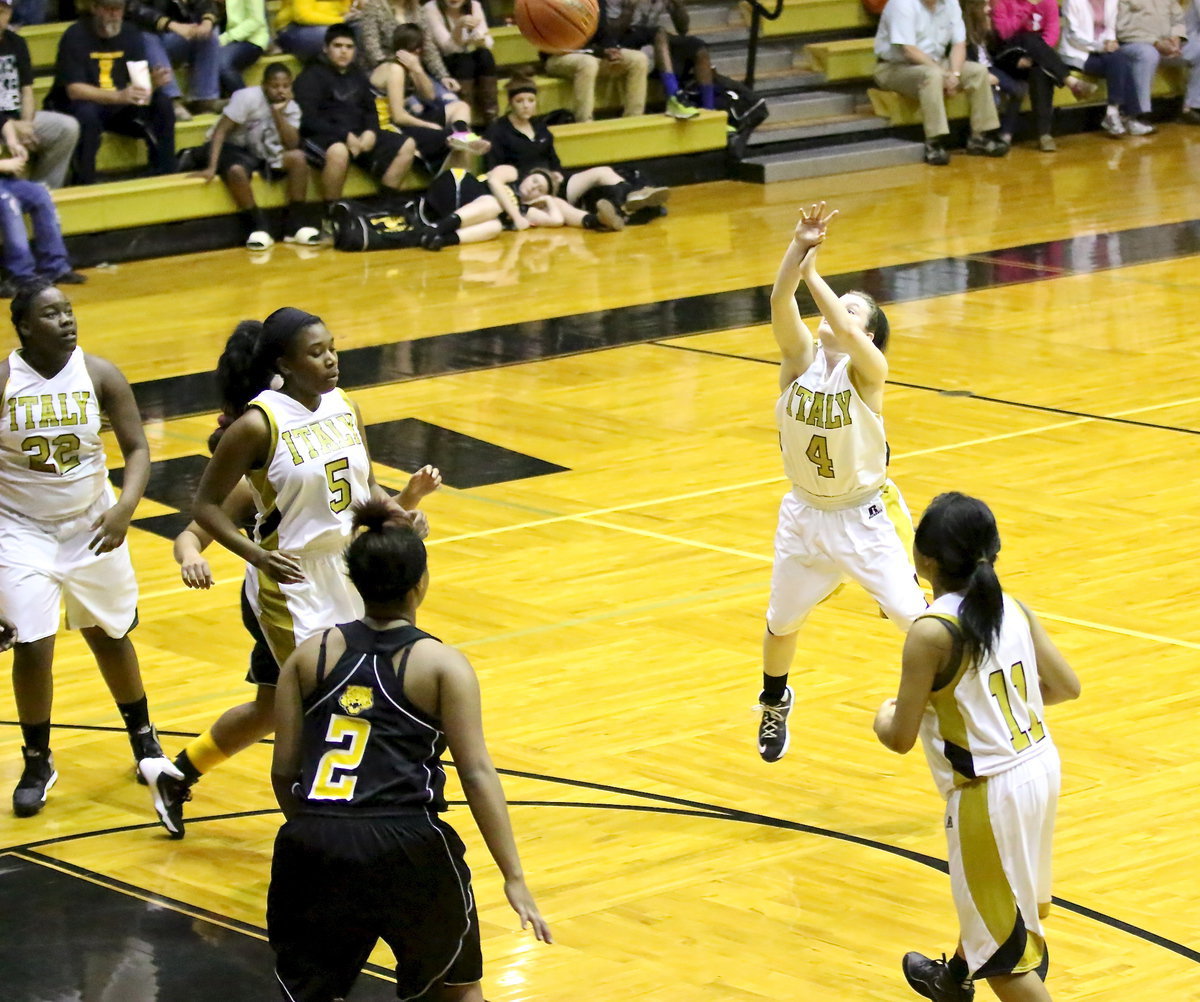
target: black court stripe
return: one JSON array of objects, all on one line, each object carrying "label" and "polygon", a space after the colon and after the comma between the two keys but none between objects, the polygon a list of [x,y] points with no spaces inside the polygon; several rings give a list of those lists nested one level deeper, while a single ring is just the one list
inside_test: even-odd
[{"label": "black court stripe", "polygon": [[[861,836],[753,812],[611,785],[505,768],[497,768],[502,775],[612,793],[652,801],[654,805],[630,805],[569,801],[509,800],[511,806],[563,807],[677,815],[752,824],[827,838],[883,852],[947,873],[948,865],[945,861],[929,855]],[[1168,950],[1196,963],[1200,963],[1200,951],[1123,920],[1091,908],[1056,896],[1051,901],[1057,906],[1086,918]],[[0,852],[27,852],[40,847],[109,834],[158,828],[157,822],[128,825],[97,832],[76,833],[11,847]],[[187,821],[189,825],[279,813],[276,808],[198,817]],[[78,729],[120,731],[118,727],[106,728],[89,725]],[[0,721],[0,726],[17,726],[13,721]],[[452,801],[453,806],[466,806],[464,801]],[[75,729],[75,725],[55,725],[66,729]]]},{"label": "black court stripe", "polygon": [[[1143,421],[1125,417],[1104,415],[979,394],[969,390],[952,389],[889,379],[887,385],[957,397],[1059,415],[1138,427],[1200,436],[1200,429]],[[770,365],[779,367],[778,361],[739,354],[657,341],[653,344],[658,347],[728,359]]]},{"label": "black court stripe", "polygon": [[[638,305],[346,350],[340,354],[341,388],[353,389],[565,357],[612,348],[765,323],[769,320],[769,287],[761,286]],[[839,286],[864,290],[884,304],[915,301],[980,290],[1110,270],[1200,253],[1200,219],[1023,245],[984,252],[845,273],[830,280]],[[218,410],[219,402],[213,375],[207,372],[149,380],[133,386],[144,418],[162,420]],[[818,312],[806,290],[798,298],[803,313]]]}]

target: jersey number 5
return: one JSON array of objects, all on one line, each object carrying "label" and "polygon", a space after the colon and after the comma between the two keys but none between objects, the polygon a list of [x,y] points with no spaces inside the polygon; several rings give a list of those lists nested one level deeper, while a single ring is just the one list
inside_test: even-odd
[{"label": "jersey number 5", "polygon": [[998,669],[989,674],[989,690],[998,703],[1009,729],[1014,749],[1018,752],[1022,751],[1041,741],[1045,736],[1044,726],[1028,703],[1026,675],[1022,662],[1015,662],[1010,670],[1012,688],[1026,711],[1030,724],[1028,730],[1021,728],[1015,719],[1008,685],[1003,670]]},{"label": "jersey number 5", "polygon": [[327,742],[340,744],[349,736],[349,745],[327,750],[321,757],[308,795],[308,799],[348,801],[352,799],[358,778],[353,773],[362,763],[371,729],[370,721],[361,718],[331,715],[326,735]]},{"label": "jersey number 5", "polygon": [[811,439],[805,454],[816,467],[819,476],[832,479],[835,475],[833,463],[829,455],[827,440],[825,436],[814,435]]},{"label": "jersey number 5", "polygon": [[329,505],[332,513],[339,513],[345,510],[351,503],[351,490],[348,473],[349,467],[349,459],[344,457],[340,459],[329,461],[325,466],[327,485],[331,494]]}]

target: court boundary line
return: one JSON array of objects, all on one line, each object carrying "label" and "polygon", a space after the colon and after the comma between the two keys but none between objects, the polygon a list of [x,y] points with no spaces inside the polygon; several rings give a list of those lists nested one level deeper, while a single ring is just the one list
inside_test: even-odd
[{"label": "court boundary line", "polygon": [[[924,853],[846,832],[750,811],[595,782],[498,767],[497,772],[511,777],[593,790],[657,802],[655,806],[648,805],[608,804],[580,801],[505,800],[511,806],[564,807],[665,814],[734,821],[841,841],[860,847],[884,852],[947,874],[949,869],[947,861]],[[1054,896],[1051,903],[1063,909],[1176,954],[1200,965],[1200,951],[1124,920],[1070,900]],[[2,850],[0,855],[35,852],[38,846],[67,843],[98,836],[158,827],[157,821],[94,832],[60,836]],[[189,825],[221,820],[233,820],[281,813],[277,808],[223,814],[189,819]],[[466,801],[447,801],[450,806],[466,806]],[[10,721],[0,721],[0,726],[9,725]],[[55,865],[61,862],[49,857]]]}]

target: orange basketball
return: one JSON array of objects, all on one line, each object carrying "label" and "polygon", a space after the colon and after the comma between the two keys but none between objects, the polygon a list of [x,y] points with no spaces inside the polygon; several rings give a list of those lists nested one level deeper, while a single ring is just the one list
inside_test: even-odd
[{"label": "orange basketball", "polygon": [[599,15],[597,0],[515,0],[514,19],[523,36],[540,52],[559,53],[583,48],[595,32]]}]

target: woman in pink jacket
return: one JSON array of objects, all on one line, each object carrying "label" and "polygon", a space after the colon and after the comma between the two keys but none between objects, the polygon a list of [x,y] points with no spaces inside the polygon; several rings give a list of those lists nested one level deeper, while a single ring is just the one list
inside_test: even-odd
[{"label": "woman in pink jacket", "polygon": [[1055,152],[1057,148],[1052,135],[1053,93],[1055,87],[1067,86],[1078,99],[1085,99],[1096,91],[1094,84],[1069,75],[1069,69],[1056,50],[1060,33],[1060,24],[1057,0],[993,0],[992,17],[996,40],[993,56],[995,64],[1014,77],[1028,80],[1030,100],[1039,139],[1039,148],[1044,152]]}]

